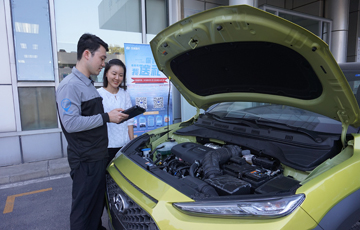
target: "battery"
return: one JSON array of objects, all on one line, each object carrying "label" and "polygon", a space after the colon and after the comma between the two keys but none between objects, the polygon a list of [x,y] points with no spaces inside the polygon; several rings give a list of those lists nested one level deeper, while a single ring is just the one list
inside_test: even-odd
[{"label": "battery", "polygon": [[237,164],[233,164],[225,165],[223,167],[223,171],[226,173],[231,175],[235,177],[241,177],[244,173],[255,170],[256,169],[255,167],[250,165],[247,163],[246,163],[242,165]]},{"label": "battery", "polygon": [[270,176],[266,174],[266,171],[261,169],[255,169],[255,170],[248,172],[244,173],[241,178],[243,180],[249,182],[252,186],[256,188],[261,185],[265,183],[265,182],[269,180]]}]

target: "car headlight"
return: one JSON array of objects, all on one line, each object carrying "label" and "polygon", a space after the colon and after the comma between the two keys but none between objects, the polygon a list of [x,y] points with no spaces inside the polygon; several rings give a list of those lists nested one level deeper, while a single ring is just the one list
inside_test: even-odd
[{"label": "car headlight", "polygon": [[298,194],[296,195],[281,197],[262,198],[254,199],[235,200],[227,201],[214,201],[208,202],[204,201],[196,202],[178,203],[174,203],[173,206],[179,210],[187,214],[192,215],[225,217],[264,218],[277,218],[282,217],[288,215],[294,211],[297,207],[301,205],[305,198],[305,194]]}]

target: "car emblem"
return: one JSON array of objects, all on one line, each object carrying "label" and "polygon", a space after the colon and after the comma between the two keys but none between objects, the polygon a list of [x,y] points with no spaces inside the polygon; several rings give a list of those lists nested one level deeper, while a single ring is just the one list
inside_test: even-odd
[{"label": "car emblem", "polygon": [[124,213],[128,207],[128,204],[125,199],[121,194],[115,194],[113,198],[114,203],[116,210],[122,213]]}]

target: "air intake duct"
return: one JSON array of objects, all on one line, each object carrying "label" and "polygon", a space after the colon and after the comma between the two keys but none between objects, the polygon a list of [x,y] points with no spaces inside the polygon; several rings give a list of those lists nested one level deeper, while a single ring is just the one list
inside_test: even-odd
[{"label": "air intake duct", "polygon": [[230,158],[234,157],[239,156],[240,152],[241,152],[241,148],[235,145],[227,145],[222,148],[212,150],[208,152],[207,152],[202,161],[201,161],[205,179],[210,178],[212,178],[218,175],[221,175],[220,165],[221,165],[227,162]]}]

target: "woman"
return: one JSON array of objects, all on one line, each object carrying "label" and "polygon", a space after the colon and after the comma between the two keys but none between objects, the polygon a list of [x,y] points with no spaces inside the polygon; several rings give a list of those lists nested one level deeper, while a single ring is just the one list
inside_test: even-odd
[{"label": "woman", "polygon": [[[106,64],[103,79],[103,87],[98,89],[99,93],[103,99],[103,103],[104,111],[108,112],[116,108],[121,108],[125,110],[132,106],[129,94],[126,90],[127,89],[126,82],[126,66],[121,60],[117,59],[112,59]],[[107,123],[109,144],[108,142],[109,162],[116,154],[120,149],[124,145],[134,138],[133,119],[131,119],[119,124],[111,123]]]}]

